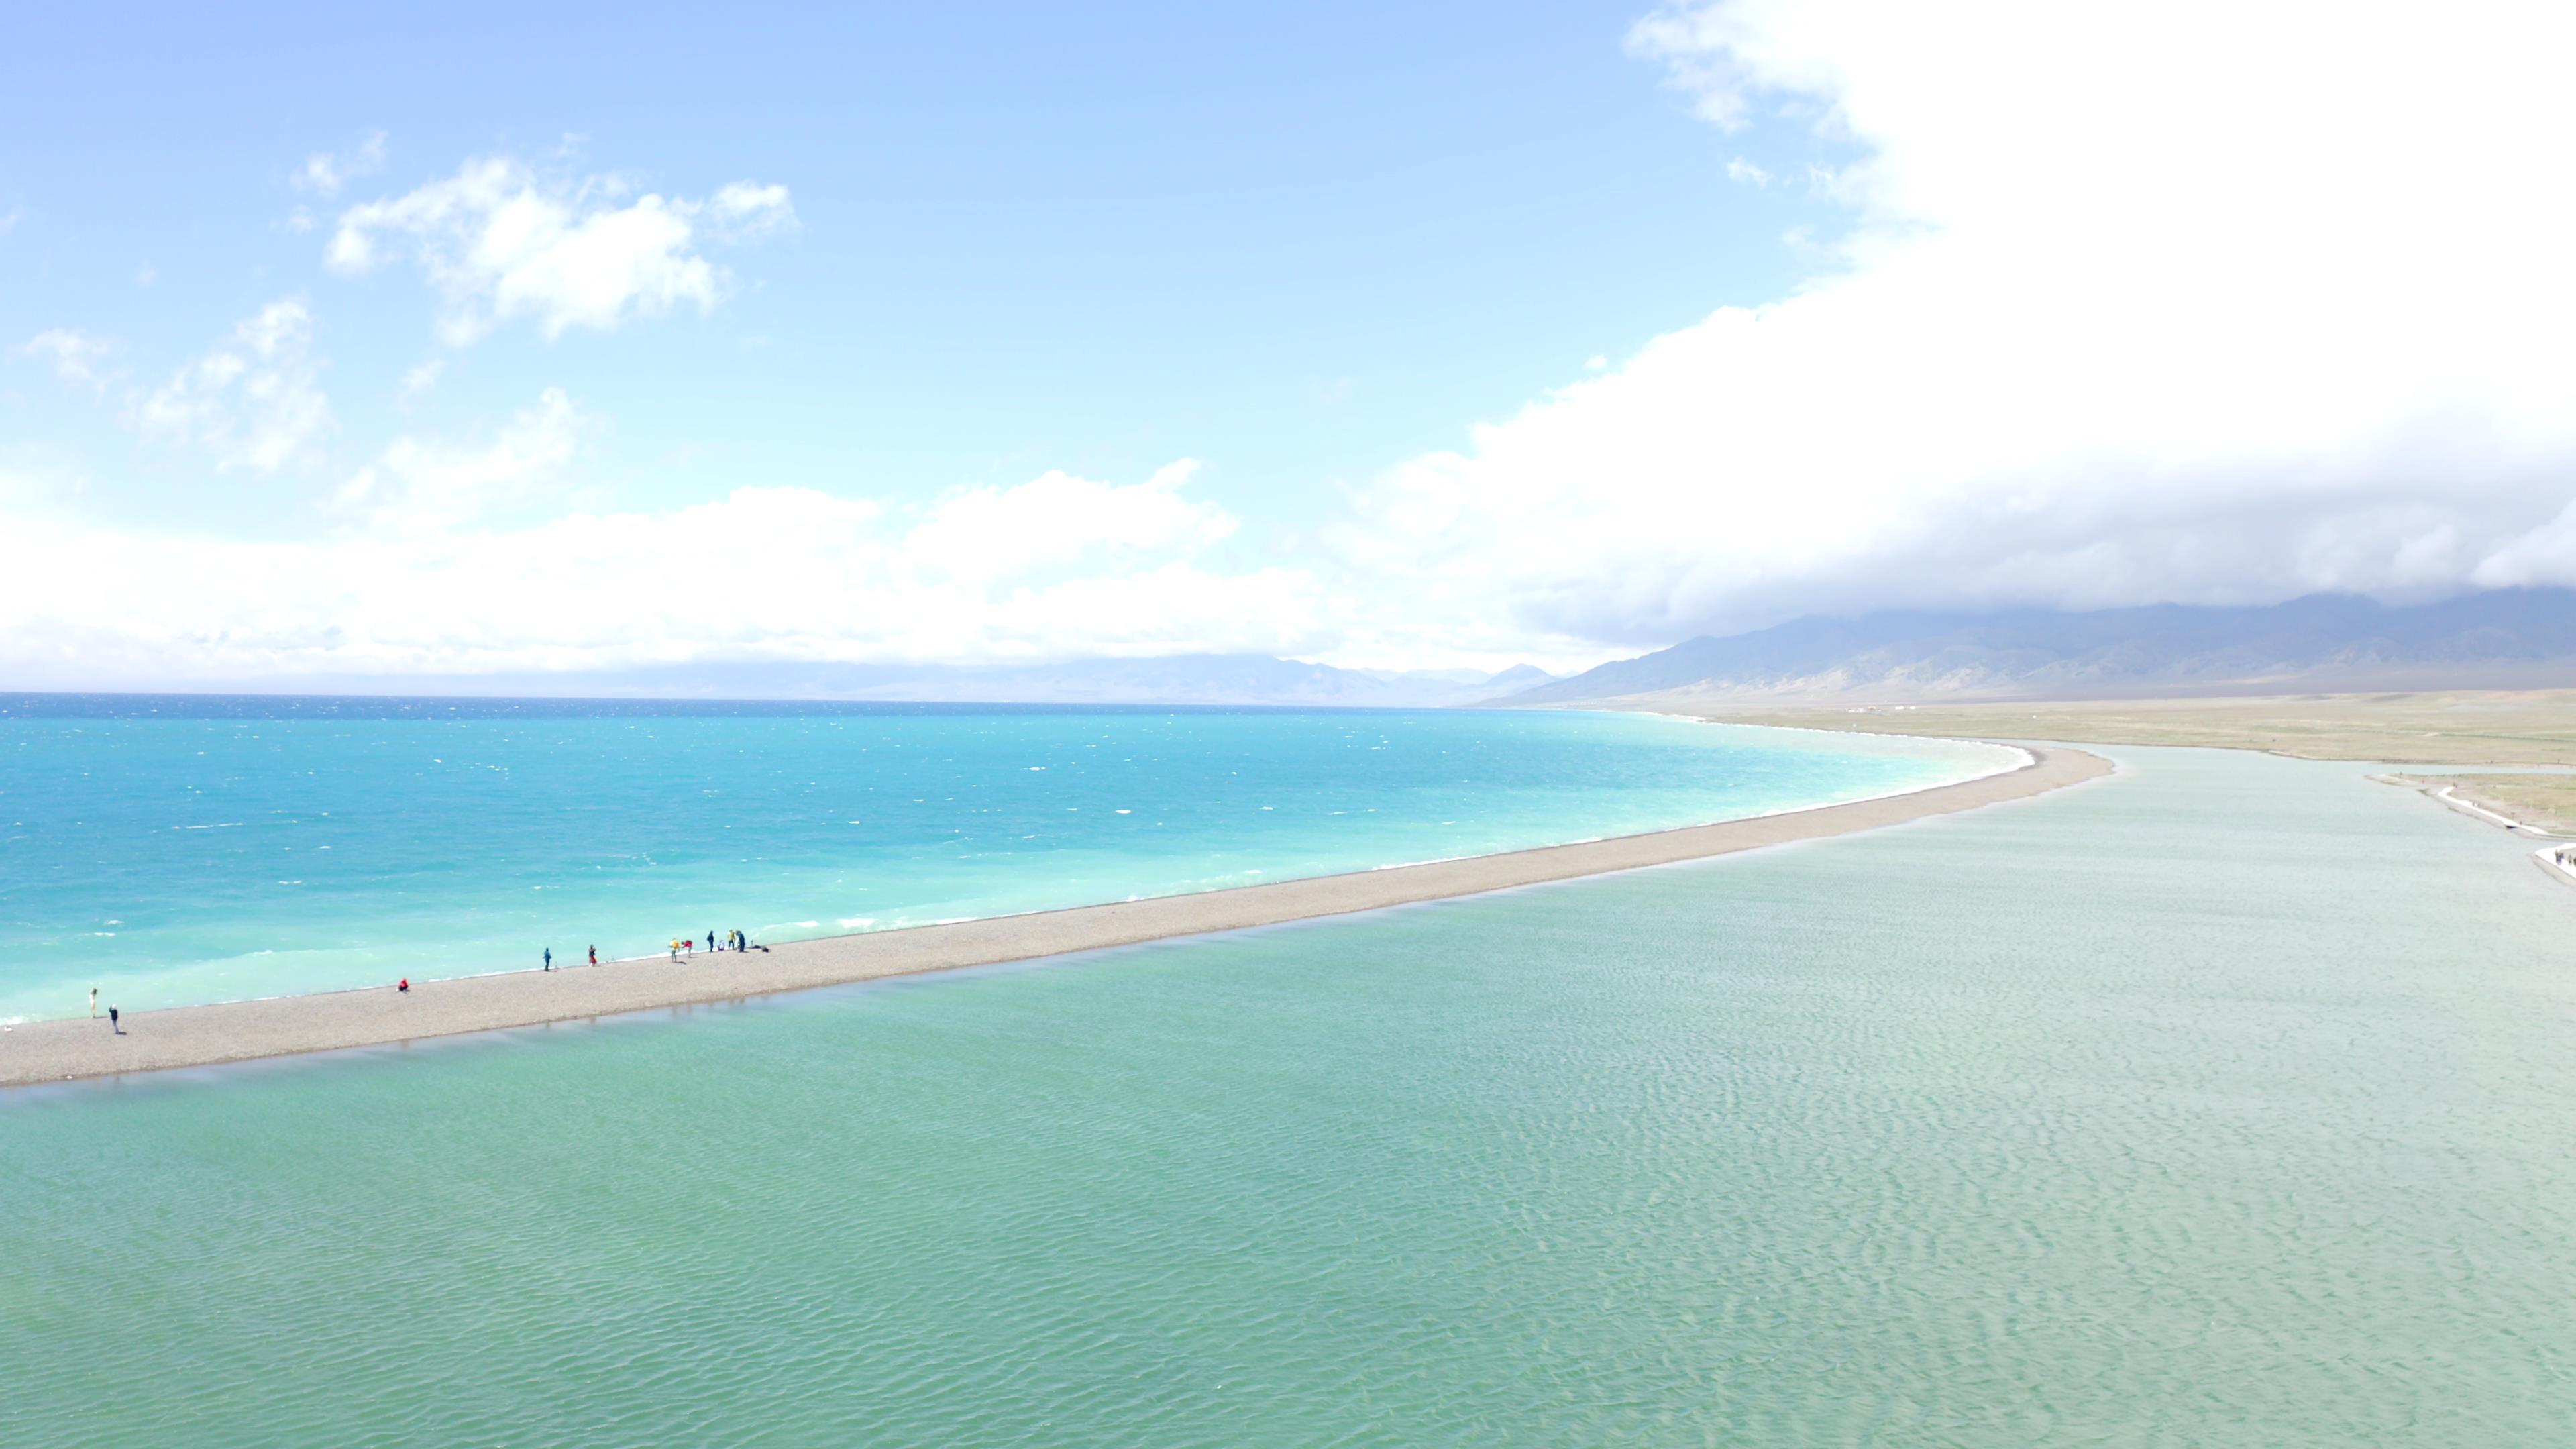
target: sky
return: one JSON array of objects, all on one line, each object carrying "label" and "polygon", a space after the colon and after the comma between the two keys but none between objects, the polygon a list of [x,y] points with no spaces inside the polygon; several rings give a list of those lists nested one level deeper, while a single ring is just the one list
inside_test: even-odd
[{"label": "sky", "polygon": [[2407,599],[2576,577],[2576,217],[2562,150],[2576,126],[2569,11],[2541,5],[1688,3],[1539,5],[762,8],[240,8],[66,7],[12,15],[0,82],[0,687],[144,687],[767,660],[1006,661],[1248,651],[1372,667],[1579,667],[1690,637],[1863,608],[2258,603],[2328,589]]}]

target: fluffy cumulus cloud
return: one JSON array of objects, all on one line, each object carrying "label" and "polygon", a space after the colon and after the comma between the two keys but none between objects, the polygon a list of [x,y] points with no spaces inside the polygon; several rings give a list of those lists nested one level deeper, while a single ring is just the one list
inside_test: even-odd
[{"label": "fluffy cumulus cloud", "polygon": [[290,183],[295,189],[327,197],[338,194],[352,179],[381,172],[385,167],[388,155],[386,134],[380,131],[371,134],[347,151],[314,153],[289,177]]},{"label": "fluffy cumulus cloud", "polygon": [[445,371],[446,361],[442,358],[431,358],[406,370],[401,377],[396,394],[397,406],[407,408],[415,404],[435,390]]},{"label": "fluffy cumulus cloud", "polygon": [[387,450],[344,498],[357,511],[345,531],[307,540],[263,542],[141,537],[28,507],[10,521],[24,566],[0,574],[0,676],[34,686],[381,673],[601,668],[716,659],[1003,660],[1209,648],[1280,652],[1324,634],[1316,579],[1291,568],[1227,569],[1205,553],[1236,526],[1225,509],[1186,497],[1186,462],[1129,485],[1048,474],[1012,488],[962,490],[915,510],[804,488],[744,487],[706,503],[665,511],[584,511],[513,524],[510,508],[563,486],[579,455],[584,415],[559,392],[551,392],[484,443],[406,440]]},{"label": "fluffy cumulus cloud", "polygon": [[548,388],[534,407],[519,412],[489,443],[460,445],[407,435],[397,438],[380,456],[349,479],[333,500],[339,512],[363,516],[380,531],[420,534],[449,529],[539,502],[562,483],[591,424],[561,388]]},{"label": "fluffy cumulus cloud", "polygon": [[943,500],[907,538],[907,551],[917,566],[947,579],[975,583],[1041,573],[1070,566],[1154,562],[1175,551],[1193,552],[1233,534],[1238,522],[1229,512],[1185,498],[1182,489],[1199,467],[1195,460],[1180,460],[1136,486],[1109,485],[1053,471],[1017,487],[964,489]]},{"label": "fluffy cumulus cloud", "polygon": [[1721,126],[1819,126],[1862,158],[1833,181],[1856,211],[1831,268],[1785,300],[1720,312],[1475,433],[1468,448],[1407,461],[1367,488],[1342,540],[1353,563],[1409,598],[1407,635],[1425,644],[1649,644],[1807,611],[1918,604],[2258,601],[2324,588],[2399,594],[2576,577],[2576,209],[2559,151],[2576,126],[2576,93],[2560,72],[2576,11],[2474,1],[2429,12],[2365,5],[2178,2],[2147,13],[2043,2],[1928,7],[1866,0],[1726,0],[1656,13],[1632,37]]},{"label": "fluffy cumulus cloud", "polygon": [[224,342],[179,369],[163,386],[138,393],[130,400],[127,421],[148,439],[204,451],[219,471],[242,470],[265,473],[312,459],[337,424],[320,383],[320,362],[312,347],[313,317],[301,299],[275,301],[239,324]]},{"label": "fluffy cumulus cloud", "polygon": [[103,396],[109,379],[106,370],[107,360],[115,350],[107,340],[71,329],[49,329],[31,338],[21,349],[23,354],[47,363],[62,381],[86,387]]},{"label": "fluffy cumulus cloud", "polygon": [[399,258],[416,262],[444,300],[439,332],[452,345],[470,344],[504,322],[528,318],[550,339],[573,327],[611,329],[632,315],[662,313],[683,304],[712,309],[728,285],[727,273],[701,251],[704,242],[746,242],[794,229],[795,216],[786,187],[736,181],[702,201],[634,191],[616,176],[573,180],[546,176],[513,157],[468,160],[457,173],[399,196],[357,205],[342,212],[327,248],[328,265],[346,275],[362,275]]}]

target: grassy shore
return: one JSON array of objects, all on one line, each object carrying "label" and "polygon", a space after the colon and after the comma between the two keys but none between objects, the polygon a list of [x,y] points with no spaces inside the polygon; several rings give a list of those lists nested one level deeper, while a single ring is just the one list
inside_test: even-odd
[{"label": "grassy shore", "polygon": [[[2299,758],[2437,765],[2576,766],[2576,690],[2404,693],[2070,702],[1990,702],[1864,707],[1773,705],[1669,697],[1621,703],[1731,722],[1951,737],[2005,738],[2253,749]],[[2558,800],[2562,816],[2571,803],[2561,785],[2508,783],[2510,776],[2481,777],[2518,798]]]},{"label": "grassy shore", "polygon": [[2576,775],[2502,774],[2453,775],[2396,777],[2408,783],[2431,789],[2449,788],[2457,799],[2552,834],[2576,836]]}]

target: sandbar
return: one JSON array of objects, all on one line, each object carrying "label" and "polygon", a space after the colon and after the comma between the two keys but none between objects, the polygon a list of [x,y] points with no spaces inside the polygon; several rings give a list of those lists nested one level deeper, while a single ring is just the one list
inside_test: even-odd
[{"label": "sandbar", "polygon": [[1877,828],[2029,797],[2113,773],[2109,761],[2081,751],[2023,745],[2028,762],[2005,772],[1901,794],[1720,823],[1512,852],[972,921],[785,942],[765,952],[729,952],[415,982],[409,994],[387,986],[126,1013],[121,1036],[103,1019],[76,1018],[19,1024],[0,1036],[0,1088],[419,1040],[731,1000],[880,978],[1032,959],[1344,914],[1666,864]]}]

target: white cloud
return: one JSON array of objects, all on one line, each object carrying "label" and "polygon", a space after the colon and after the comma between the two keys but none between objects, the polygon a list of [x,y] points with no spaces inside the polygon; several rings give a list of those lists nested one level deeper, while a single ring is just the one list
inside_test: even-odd
[{"label": "white cloud", "polygon": [[469,344],[505,321],[529,317],[549,339],[572,327],[613,328],[630,315],[652,315],[685,303],[711,310],[726,289],[727,274],[698,251],[702,237],[745,242],[791,230],[797,222],[785,187],[737,181],[703,202],[650,193],[628,199],[628,188],[613,176],[574,183],[546,178],[515,158],[469,160],[456,175],[397,197],[358,205],[342,213],[326,255],[333,270],[361,275],[400,255],[414,258],[445,301],[440,334],[453,345]]},{"label": "white cloud", "polygon": [[[1327,603],[1310,574],[1278,567],[1229,572],[1203,556],[1235,523],[1221,508],[1183,498],[1186,462],[1127,486],[1050,474],[1013,488],[964,490],[913,516],[871,501],[802,488],[744,487],[714,501],[665,512],[587,513],[515,528],[375,529],[310,541],[254,542],[108,531],[53,513],[17,509],[7,523],[23,566],[0,572],[0,679],[179,680],[305,673],[591,668],[719,658],[998,660],[1204,649],[1294,652],[1330,635]],[[371,488],[389,505],[446,500],[454,513],[556,485],[578,435],[578,413],[553,392],[486,447],[400,444],[376,464]],[[981,537],[996,557],[972,558]]]},{"label": "white cloud", "polygon": [[387,136],[380,131],[370,134],[346,153],[314,153],[290,176],[290,184],[297,189],[323,196],[335,195],[351,180],[383,171],[387,160]]},{"label": "white cloud", "polygon": [[1725,173],[1730,180],[1759,187],[1767,185],[1771,178],[1769,173],[1762,167],[1742,157],[1734,157],[1726,164]]},{"label": "white cloud", "polygon": [[2556,183],[2576,101],[2560,70],[2576,11],[2475,2],[2422,13],[2389,7],[2184,1],[2141,25],[2124,12],[2040,2],[1928,7],[1865,0],[1757,1],[1663,11],[1635,33],[1721,123],[1750,126],[1791,106],[1865,156],[1830,179],[1857,211],[1826,270],[1784,301],[1722,310],[1506,420],[1476,429],[1466,449],[1411,460],[1364,489],[1343,544],[1417,644],[1648,643],[1810,611],[1913,604],[2259,601],[2317,589],[2431,593],[2492,581],[2576,582],[2576,348],[2576,197]]},{"label": "white cloud", "polygon": [[127,422],[146,437],[167,443],[201,448],[212,455],[219,470],[242,468],[263,473],[313,459],[337,423],[319,384],[320,363],[311,350],[312,314],[300,299],[275,301],[238,325],[227,341],[179,369],[164,386],[130,399]]},{"label": "white cloud", "polygon": [[464,447],[408,436],[399,437],[341,488],[334,501],[343,512],[365,513],[376,527],[396,532],[433,533],[529,504],[562,479],[592,424],[560,388],[548,388],[534,408],[520,411],[489,445]]},{"label": "white cloud", "polygon": [[927,575],[973,583],[1030,576],[1082,562],[1116,567],[1175,550],[1192,551],[1221,541],[1235,530],[1236,520],[1222,509],[1182,498],[1181,490],[1200,465],[1183,459],[1156,472],[1144,484],[1125,487],[1094,482],[1056,471],[1009,489],[982,488],[959,491],[940,501],[905,540],[911,566]]},{"label": "white cloud", "polygon": [[797,223],[786,186],[775,184],[763,185],[749,182],[733,182],[719,189],[706,205],[711,221],[731,240],[749,240],[784,234],[793,230]]},{"label": "white cloud", "polygon": [[400,381],[397,392],[397,406],[408,408],[435,389],[443,375],[446,363],[444,358],[431,358],[405,371]]},{"label": "white cloud", "polygon": [[58,377],[64,381],[88,387],[103,397],[108,379],[101,367],[114,349],[108,340],[70,329],[50,329],[33,336],[21,349],[22,354],[47,362]]}]

